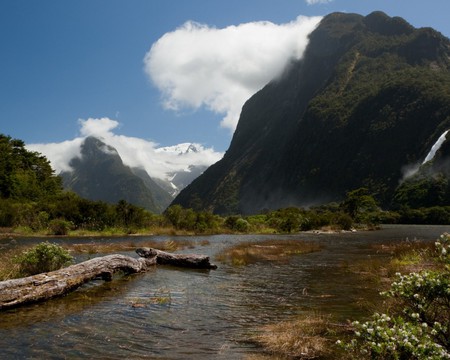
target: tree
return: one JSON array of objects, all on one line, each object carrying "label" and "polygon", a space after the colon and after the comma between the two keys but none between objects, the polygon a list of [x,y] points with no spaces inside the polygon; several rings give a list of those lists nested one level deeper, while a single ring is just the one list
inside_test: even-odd
[{"label": "tree", "polygon": [[15,139],[0,133],[0,197],[6,199],[11,198],[21,200],[39,201],[62,190],[62,183],[60,178],[54,174],[49,161],[42,155],[36,152],[32,152],[27,150],[23,141]]},{"label": "tree", "polygon": [[345,200],[341,203],[341,207],[343,211],[350,215],[353,219],[358,221],[362,219],[367,213],[378,210],[378,205],[374,197],[369,194],[367,188],[358,188],[347,193]]}]

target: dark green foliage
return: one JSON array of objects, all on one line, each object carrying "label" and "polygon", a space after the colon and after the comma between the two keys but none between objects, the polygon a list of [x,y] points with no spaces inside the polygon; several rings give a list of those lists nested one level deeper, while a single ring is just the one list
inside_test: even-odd
[{"label": "dark green foliage", "polygon": [[173,227],[178,230],[183,230],[201,232],[205,232],[215,230],[217,230],[221,222],[218,216],[212,214],[212,213],[204,211],[197,212],[190,208],[186,209],[178,205],[173,205],[165,210],[164,216]]},{"label": "dark green foliage", "polygon": [[352,227],[354,222],[353,218],[349,215],[345,213],[337,213],[333,221],[333,223],[337,225],[343,230],[351,230]]},{"label": "dark green foliage", "polygon": [[48,223],[49,233],[52,235],[67,235],[71,227],[71,223],[69,221],[62,219],[53,219]]},{"label": "dark green foliage", "polygon": [[0,134],[0,199],[30,200],[37,201],[62,190],[60,177],[55,176],[48,160],[43,156],[36,152],[31,152],[25,149],[25,145],[23,141],[19,140]]},{"label": "dark green foliage", "polygon": [[342,210],[350,216],[353,220],[358,221],[362,221],[366,220],[368,214],[378,210],[378,206],[376,201],[373,196],[371,196],[366,188],[358,188],[360,189],[353,190],[347,193],[346,197],[341,205]]},{"label": "dark green foliage", "polygon": [[288,208],[280,209],[269,214],[267,221],[270,226],[275,228],[279,231],[288,233],[292,232],[296,232],[300,230],[303,223],[307,222],[306,218],[304,215],[304,211],[301,209],[293,207]]},{"label": "dark green foliage", "polygon": [[427,224],[442,225],[446,225],[450,224],[450,206],[434,206],[427,208],[419,208],[415,209],[409,208],[403,208],[398,211],[398,217],[395,222],[397,223],[410,224]]},{"label": "dark green foliage", "polygon": [[413,208],[428,207],[438,205],[450,205],[450,190],[448,178],[442,174],[437,174],[434,176],[417,176],[406,180],[400,184],[395,193],[393,199],[393,203],[396,208],[406,207]]},{"label": "dark green foliage", "polygon": [[73,260],[72,256],[64,249],[58,245],[47,242],[43,242],[24,252],[14,260],[20,265],[20,272],[22,276],[27,276],[52,271],[59,269],[71,263]]},{"label": "dark green foliage", "polygon": [[241,216],[233,215],[227,217],[224,222],[224,225],[228,228],[234,231],[241,232],[248,232],[250,227],[250,223],[245,218],[244,220]]}]

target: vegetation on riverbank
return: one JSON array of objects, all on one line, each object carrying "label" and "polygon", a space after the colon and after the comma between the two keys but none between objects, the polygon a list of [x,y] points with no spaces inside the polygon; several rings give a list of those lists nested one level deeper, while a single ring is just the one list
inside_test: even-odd
[{"label": "vegetation on riverbank", "polygon": [[264,348],[269,353],[281,358],[310,359],[314,358],[329,359],[372,359],[387,360],[401,359],[424,360],[433,359],[437,360],[450,359],[450,235],[444,234],[432,245],[416,242],[407,242],[388,246],[380,245],[379,250],[392,254],[389,261],[366,261],[349,266],[347,270],[358,274],[375,286],[379,287],[385,297],[385,302],[374,304],[377,308],[370,319],[359,319],[350,323],[337,323],[331,316],[319,315],[309,315],[261,328],[253,340]]}]

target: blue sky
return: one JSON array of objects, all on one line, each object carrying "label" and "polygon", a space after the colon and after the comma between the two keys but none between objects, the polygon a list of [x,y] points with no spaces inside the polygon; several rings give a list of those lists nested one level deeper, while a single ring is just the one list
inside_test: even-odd
[{"label": "blue sky", "polygon": [[[298,16],[322,16],[335,11],[353,12],[365,15],[375,10],[381,10],[392,16],[401,16],[416,27],[430,26],[450,37],[450,0],[337,0],[308,5],[306,0],[127,0],[39,0],[0,0],[0,132],[23,140],[27,143],[56,143],[80,137],[80,124],[88,124],[87,119],[107,118],[116,121],[108,129],[117,135],[148,140],[166,146],[187,142],[195,142],[222,152],[226,150],[231,139],[233,126],[223,126],[223,120],[227,113],[215,99],[204,102],[204,94],[195,99],[186,97],[192,94],[192,87],[184,88],[181,100],[172,98],[152,79],[144,59],[152,46],[166,34],[175,34],[175,30],[182,28],[176,41],[184,42],[183,26],[188,20],[207,25],[206,30],[222,29],[263,20],[280,25],[296,21]],[[169,67],[177,65],[171,61],[183,58],[187,53],[171,49],[172,53],[165,52],[153,70],[164,75],[164,63],[168,64],[167,77],[181,70]],[[202,80],[195,79],[194,84],[201,88],[210,76],[207,72]],[[202,32],[200,25],[194,25],[193,37]],[[219,42],[223,41],[222,51],[227,51],[226,34]],[[224,59],[216,71],[221,71]],[[245,84],[252,82],[245,78]]]}]

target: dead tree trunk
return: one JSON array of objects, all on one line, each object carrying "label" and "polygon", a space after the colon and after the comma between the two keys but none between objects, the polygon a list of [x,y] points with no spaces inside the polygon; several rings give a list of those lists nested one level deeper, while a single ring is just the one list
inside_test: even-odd
[{"label": "dead tree trunk", "polygon": [[7,280],[0,283],[0,309],[5,309],[15,307],[29,303],[47,300],[67,293],[74,290],[87,282],[96,278],[101,278],[105,280],[110,280],[114,272],[121,271],[128,273],[136,273],[145,271],[155,264],[161,264],[192,268],[207,269],[217,269],[216,265],[210,263],[208,256],[191,254],[172,254],[162,251],[150,248],[140,248],[135,251],[142,257],[137,259],[127,256],[118,254],[99,257],[55,271],[40,274],[18,279]]},{"label": "dead tree trunk", "polygon": [[0,282],[0,309],[10,308],[29,303],[41,301],[63,295],[74,290],[90,280],[100,277],[106,280],[110,280],[114,272],[120,271],[124,271],[128,273],[135,273],[146,271],[151,266],[156,264],[156,257],[151,257],[138,259],[123,255],[115,254],[96,258],[58,270],[46,273],[40,274],[18,279],[14,279]]},{"label": "dead tree trunk", "polygon": [[209,257],[205,255],[187,254],[173,254],[159,250],[151,248],[138,248],[136,251],[139,256],[146,258],[152,258],[156,256],[156,260],[157,264],[166,265],[171,265],[175,266],[202,269],[215,269],[218,267],[215,265],[210,263]]}]

